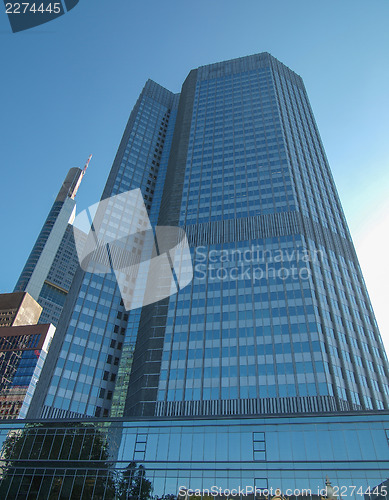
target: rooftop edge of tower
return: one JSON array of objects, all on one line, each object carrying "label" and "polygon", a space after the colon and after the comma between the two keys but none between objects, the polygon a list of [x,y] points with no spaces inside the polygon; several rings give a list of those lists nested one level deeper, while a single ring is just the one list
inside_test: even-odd
[{"label": "rooftop edge of tower", "polygon": [[246,56],[201,66],[197,68],[198,74],[198,80],[221,77],[230,74],[253,70],[260,68],[267,67],[278,70],[302,83],[302,77],[296,73],[283,63],[269,53],[267,51]]}]

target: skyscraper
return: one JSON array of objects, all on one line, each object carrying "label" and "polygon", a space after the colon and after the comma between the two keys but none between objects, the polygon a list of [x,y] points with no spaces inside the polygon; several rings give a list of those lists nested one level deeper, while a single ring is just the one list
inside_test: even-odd
[{"label": "skyscraper", "polygon": [[[5,498],[142,498],[238,498],[248,500],[284,497],[307,499],[349,497],[358,500],[364,495],[385,496],[389,467],[389,412],[387,408],[387,362],[354,250],[301,78],[267,53],[199,68],[191,72],[177,95],[148,80],[132,111],[102,197],[103,205],[135,188],[143,194],[142,209],[148,216],[134,217],[126,204],[116,204],[94,220],[94,235],[103,233],[118,246],[102,245],[99,239],[85,271],[83,259],[72,284],[26,420],[0,423],[0,458],[4,464],[0,481],[0,494]],[[125,292],[113,262],[129,257],[120,251],[130,220],[135,219],[134,245],[128,254],[141,252],[148,217],[157,230],[164,226],[184,227],[192,250],[194,280],[179,292],[141,308],[125,311],[126,293],[137,294],[136,283]],[[155,272],[146,278],[157,289],[165,285],[164,277]],[[98,253],[106,255],[110,265],[99,265]]]},{"label": "skyscraper", "polygon": [[18,280],[14,292],[26,291],[42,306],[43,310],[39,322],[57,324],[78,263],[71,223],[74,219],[75,213],[75,197],[90,159],[83,170],[79,168],[70,169],[64,181]]},{"label": "skyscraper", "polygon": [[[389,389],[387,360],[347,225],[302,79],[272,56],[264,53],[206,66],[191,71],[177,95],[148,80],[130,116],[101,199],[139,187],[153,225],[184,227],[193,252],[194,280],[176,295],[126,313],[114,274],[77,273],[73,285],[30,410],[30,417],[133,416],[255,415],[388,409]],[[114,237],[121,238],[119,217],[108,213],[105,222]]]}]

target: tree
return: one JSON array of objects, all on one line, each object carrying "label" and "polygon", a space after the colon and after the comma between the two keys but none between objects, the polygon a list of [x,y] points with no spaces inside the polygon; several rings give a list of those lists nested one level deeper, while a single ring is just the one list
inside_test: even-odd
[{"label": "tree", "polygon": [[0,480],[0,498],[5,498],[14,492],[19,492],[19,499],[23,494],[32,496],[40,491],[47,491],[47,498],[56,498],[61,491],[61,498],[103,499],[107,500],[117,498],[113,471],[109,459],[107,439],[97,426],[91,423],[67,422],[62,424],[50,423],[40,423],[26,424],[23,429],[10,432],[4,444],[1,456],[3,464],[3,470]]},{"label": "tree", "polygon": [[151,498],[152,488],[152,482],[146,478],[146,469],[141,465],[137,466],[136,462],[132,461],[122,473],[122,477],[119,483],[118,492],[118,498],[121,500],[148,500]]}]

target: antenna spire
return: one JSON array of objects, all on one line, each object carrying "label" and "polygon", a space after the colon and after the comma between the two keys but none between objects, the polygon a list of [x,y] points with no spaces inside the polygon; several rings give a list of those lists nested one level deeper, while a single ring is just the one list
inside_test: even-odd
[{"label": "antenna spire", "polygon": [[89,164],[92,157],[92,154],[90,154],[87,160],[83,169],[82,173],[84,176],[87,169]]},{"label": "antenna spire", "polygon": [[73,199],[74,199],[76,195],[82,180],[84,176],[91,159],[92,157],[92,153],[88,158],[82,171],[81,174],[78,174],[79,176],[77,181],[74,187],[70,197]]}]

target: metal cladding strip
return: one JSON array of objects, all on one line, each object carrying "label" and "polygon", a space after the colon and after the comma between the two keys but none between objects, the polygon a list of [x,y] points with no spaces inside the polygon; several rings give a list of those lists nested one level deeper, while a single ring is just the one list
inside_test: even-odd
[{"label": "metal cladding strip", "polygon": [[216,221],[190,225],[184,228],[187,235],[190,246],[193,247],[212,244],[220,244],[229,242],[297,234],[302,234],[311,239],[317,244],[325,245],[336,253],[348,258],[352,259],[354,255],[354,250],[351,243],[337,234],[304,216],[302,216],[297,212],[283,212],[285,213],[260,215],[254,217]]},{"label": "metal cladding strip", "polygon": [[[336,402],[334,396],[304,396],[300,397],[269,398],[257,399],[253,398],[249,399],[234,400],[184,401],[156,402],[155,416],[191,416],[200,415],[211,416],[240,415],[285,414],[304,413],[327,412],[336,411]],[[351,404],[344,401],[339,410],[344,411],[361,410],[360,406]]]}]

